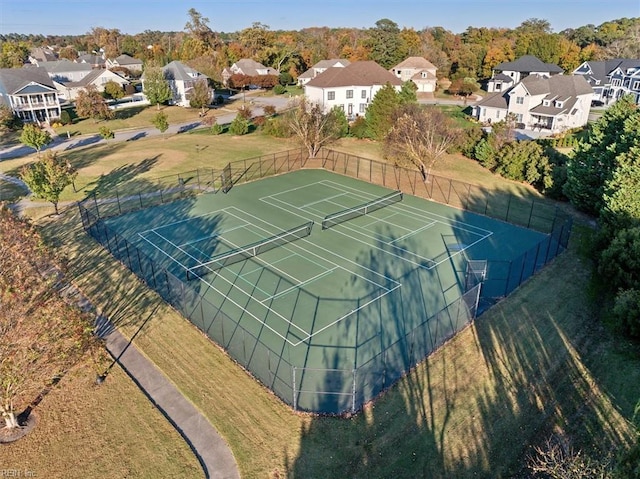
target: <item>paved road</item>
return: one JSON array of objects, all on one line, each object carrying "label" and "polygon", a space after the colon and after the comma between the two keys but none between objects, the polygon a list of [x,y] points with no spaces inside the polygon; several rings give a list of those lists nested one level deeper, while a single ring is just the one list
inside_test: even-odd
[{"label": "paved road", "polygon": [[[242,93],[230,98],[238,102],[244,101],[252,110],[254,116],[264,115],[263,106],[272,105],[279,111],[286,109],[290,100],[288,96],[265,97],[255,97],[250,94],[246,94],[243,99]],[[54,137],[53,142],[42,150],[66,151],[76,148],[106,142],[97,134],[67,138],[64,134]],[[151,126],[146,128],[115,131],[115,138],[108,141],[133,141],[144,138],[163,136],[159,130]],[[27,156],[34,153],[33,149],[20,144],[10,146],[0,149],[0,162],[4,159],[9,159]],[[170,125],[165,135],[173,135],[204,127],[200,120],[190,122]],[[212,110],[216,115],[216,123],[225,124],[231,123],[237,114],[235,110],[223,108]]]}]

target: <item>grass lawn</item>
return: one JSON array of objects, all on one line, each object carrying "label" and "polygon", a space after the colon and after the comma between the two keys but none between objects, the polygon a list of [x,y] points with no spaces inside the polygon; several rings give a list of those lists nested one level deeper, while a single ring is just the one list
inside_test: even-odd
[{"label": "grass lawn", "polygon": [[[609,450],[630,441],[632,432],[629,420],[640,395],[640,352],[638,346],[610,337],[594,318],[588,296],[589,266],[577,253],[581,234],[574,235],[574,246],[507,299],[494,307],[356,416],[349,419],[318,417],[292,412],[190,324],[169,307],[82,231],[77,211],[71,207],[59,218],[45,217],[47,208],[33,212],[47,240],[69,256],[72,277],[81,290],[131,337],[144,317],[160,303],[159,310],[134,342],[210,420],[230,444],[244,478],[383,477],[509,477],[520,472],[533,444],[541,444],[551,433],[568,440],[577,448]],[[291,143],[255,135],[240,137],[195,135],[96,146],[68,153],[80,172],[78,183],[83,192],[112,181],[184,171],[199,165],[216,168],[230,161],[289,148]],[[496,177],[469,160],[453,157],[437,166],[437,174],[525,196],[538,196],[532,189]],[[69,431],[75,455],[90,457],[100,435],[123,436],[122,443],[147,442],[153,428],[121,427],[116,423],[89,430]],[[376,143],[343,139],[335,148],[376,159]],[[119,411],[135,411],[125,400],[134,393],[116,389],[96,389],[86,384],[84,388],[106,394]],[[47,444],[44,453],[28,466],[41,472],[66,459],[50,458],[56,445]],[[156,460],[134,446],[128,447],[130,470]],[[91,423],[96,408],[80,402],[74,414],[75,421]],[[101,447],[104,461],[120,461],[120,450]],[[2,163],[14,169],[27,160],[12,160]],[[57,416],[48,425],[41,422],[38,428],[57,427]],[[104,477],[91,468],[83,477]],[[177,454],[178,467],[192,467]],[[177,435],[171,444],[178,450],[182,445]],[[89,450],[85,452],[81,438],[85,438]],[[66,198],[80,197],[67,190]],[[207,146],[197,153],[195,145]]]}]

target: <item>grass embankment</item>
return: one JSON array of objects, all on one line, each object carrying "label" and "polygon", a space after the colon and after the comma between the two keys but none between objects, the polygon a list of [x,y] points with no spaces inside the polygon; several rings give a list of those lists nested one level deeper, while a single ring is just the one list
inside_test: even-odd
[{"label": "grass embankment", "polygon": [[[73,277],[82,290],[131,337],[155,305],[161,307],[134,342],[199,407],[230,444],[244,478],[285,477],[506,477],[520,470],[532,443],[539,444],[552,433],[570,439],[575,447],[609,450],[627,442],[632,434],[628,420],[640,393],[640,354],[637,347],[609,337],[593,317],[587,296],[589,267],[578,255],[575,247],[482,317],[356,417],[349,419],[311,417],[294,413],[252,379],[209,340],[188,323],[82,232],[77,213],[72,208],[60,220],[43,222],[43,232],[50,241],[69,255]],[[208,144],[212,155],[203,166],[244,158],[285,148],[282,142],[255,137],[184,135],[173,140],[146,140],[123,145],[108,154],[98,146],[79,151],[77,161],[88,161],[79,171],[89,184],[105,177],[121,178],[123,168],[155,159],[148,169],[133,169],[130,178],[145,174],[158,176],[204,163],[193,146]],[[536,195],[531,189],[494,177],[467,160],[454,159],[436,172],[495,189],[512,190],[523,196]],[[363,156],[375,157],[375,143],[343,141],[338,148]],[[117,432],[128,440],[137,432],[125,427]],[[120,453],[105,449],[104,456],[118,462]],[[110,401],[119,404],[124,393],[114,390]],[[76,414],[91,419],[89,413],[81,409]],[[38,467],[47,468],[46,457]],[[135,447],[128,454],[137,456]]]}]

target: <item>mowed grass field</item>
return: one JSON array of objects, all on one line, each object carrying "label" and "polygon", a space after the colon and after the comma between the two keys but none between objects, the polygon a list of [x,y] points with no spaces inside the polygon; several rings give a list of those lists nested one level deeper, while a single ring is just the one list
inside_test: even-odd
[{"label": "mowed grass field", "polygon": [[[574,246],[513,295],[485,314],[359,414],[351,418],[315,417],[291,411],[228,358],[226,354],[158,298],[82,231],[77,211],[71,207],[58,219],[45,216],[52,208],[45,207],[34,212],[48,241],[68,255],[75,284],[130,337],[156,305],[159,309],[134,342],[210,420],[230,444],[244,478],[389,477],[510,477],[521,472],[533,444],[541,444],[552,434],[570,440],[575,448],[610,450],[630,442],[633,432],[629,420],[640,394],[640,353],[637,346],[609,335],[593,316],[588,295],[590,266],[579,254],[582,231],[574,235]],[[241,159],[293,147],[289,142],[252,135],[245,137],[181,135],[164,140],[142,140],[121,145],[100,145],[72,152],[80,172],[77,184],[86,192],[101,181],[159,176],[199,166],[220,167],[233,159]],[[131,467],[128,477],[143,477],[151,463],[161,469],[163,461],[120,443],[158,441],[163,429],[123,400],[137,392],[122,374],[122,389],[128,384],[133,390],[96,388],[87,380],[77,386],[91,398],[104,393],[121,414],[146,418],[144,425],[107,420],[102,428],[67,429],[72,448],[57,449],[46,441],[37,447],[44,452],[27,465],[37,471],[53,470],[54,454],[65,454],[82,464],[90,462],[96,442],[106,436],[101,452],[105,462],[118,464],[124,454]],[[529,188],[499,179],[469,160],[453,157],[439,166],[437,174],[521,195],[536,195]],[[183,444],[176,432],[169,460],[184,471],[179,477],[201,477],[202,471],[192,471],[192,459],[176,452]],[[376,158],[376,143],[345,140],[335,147],[354,154]],[[76,423],[93,423],[97,409],[80,401],[73,415]],[[4,448],[1,463],[25,465],[25,449]],[[52,392],[38,408],[69,408],[67,398],[56,399]],[[60,428],[57,415],[45,426],[43,413],[39,428]],[[87,466],[84,477],[101,477],[106,475]],[[29,159],[2,161],[13,170]],[[65,193],[67,199],[80,197],[69,188]],[[117,373],[108,377],[107,383],[119,381]],[[200,151],[196,152],[195,144],[209,147]]]}]

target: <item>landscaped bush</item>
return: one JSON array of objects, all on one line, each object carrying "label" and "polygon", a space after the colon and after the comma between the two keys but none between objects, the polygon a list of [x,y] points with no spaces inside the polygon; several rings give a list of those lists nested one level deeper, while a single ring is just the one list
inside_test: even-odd
[{"label": "landscaped bush", "polygon": [[60,122],[64,125],[68,125],[72,123],[71,115],[70,114],[68,110],[62,110],[60,117]]},{"label": "landscaped bush", "polygon": [[213,123],[211,126],[210,130],[211,134],[215,135],[219,135],[225,132],[225,127],[222,125],[218,123]]},{"label": "landscaped bush", "polygon": [[229,132],[233,135],[239,136],[247,134],[249,131],[249,121],[245,118],[239,113],[232,122],[229,128]]},{"label": "landscaped bush", "polygon": [[285,121],[284,117],[273,117],[266,120],[262,128],[263,133],[277,138],[288,138],[292,136],[291,132]]},{"label": "landscaped bush", "polygon": [[364,117],[357,117],[350,125],[349,130],[349,134],[354,137],[361,139],[367,138],[368,132],[367,123]]},{"label": "landscaped bush", "polygon": [[286,91],[286,87],[280,84],[274,86],[273,91],[276,94],[280,95],[285,93]]}]

